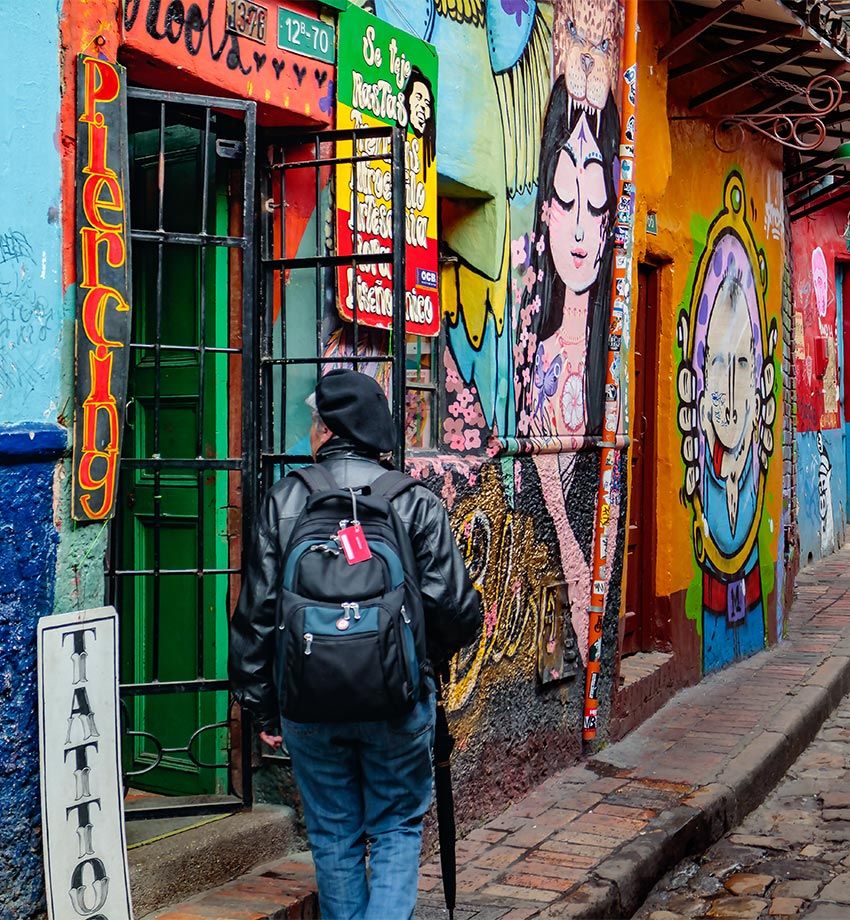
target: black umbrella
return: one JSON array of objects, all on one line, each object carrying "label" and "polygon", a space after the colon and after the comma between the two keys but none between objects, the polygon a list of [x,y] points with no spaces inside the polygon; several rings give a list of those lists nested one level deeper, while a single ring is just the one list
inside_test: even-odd
[{"label": "black umbrella", "polygon": [[441,867],[445,901],[450,920],[452,920],[456,902],[456,832],[450,761],[455,742],[449,731],[442,695],[442,690],[438,679],[437,684],[437,704],[434,749],[434,771]]}]

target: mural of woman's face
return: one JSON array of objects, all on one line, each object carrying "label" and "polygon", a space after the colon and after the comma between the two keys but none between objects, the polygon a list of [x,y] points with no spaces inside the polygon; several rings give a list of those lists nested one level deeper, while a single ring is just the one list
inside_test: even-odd
[{"label": "mural of woman's face", "polygon": [[608,204],[602,155],[590,129],[587,117],[583,114],[564,146],[560,151],[554,174],[549,224],[551,252],[555,268],[567,288],[576,293],[585,293],[596,281],[606,237]]}]

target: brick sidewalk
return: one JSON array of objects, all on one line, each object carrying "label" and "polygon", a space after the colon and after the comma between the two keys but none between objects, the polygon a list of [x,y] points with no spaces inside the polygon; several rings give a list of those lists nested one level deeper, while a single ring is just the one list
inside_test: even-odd
[{"label": "brick sidewalk", "polygon": [[[495,818],[458,842],[458,920],[525,920],[529,918],[630,916],[657,879],[683,856],[703,850],[756,806],[777,782],[850,687],[850,551],[849,547],[800,574],[788,641],[733,666],[684,691],[632,733],[591,760],[558,773]],[[189,902],[156,915],[161,920],[251,920],[317,916],[311,869],[304,856],[268,865]],[[422,866],[418,919],[445,918],[437,859]]]}]

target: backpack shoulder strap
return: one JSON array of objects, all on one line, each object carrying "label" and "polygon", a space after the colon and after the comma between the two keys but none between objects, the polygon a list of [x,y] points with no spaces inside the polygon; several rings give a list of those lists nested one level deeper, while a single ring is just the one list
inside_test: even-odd
[{"label": "backpack shoulder strap", "polygon": [[382,497],[391,502],[395,498],[402,493],[417,484],[415,479],[397,470],[390,470],[383,473],[372,483],[370,487],[372,495]]},{"label": "backpack shoulder strap", "polygon": [[292,471],[288,475],[298,479],[305,485],[311,495],[318,492],[331,491],[337,491],[339,487],[331,472],[318,463],[298,468]]}]

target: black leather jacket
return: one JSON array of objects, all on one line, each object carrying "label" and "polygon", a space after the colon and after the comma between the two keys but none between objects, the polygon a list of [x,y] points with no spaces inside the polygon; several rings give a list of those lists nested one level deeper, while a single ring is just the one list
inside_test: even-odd
[{"label": "black leather jacket", "polygon": [[[275,623],[278,587],[282,576],[282,560],[292,529],[307,500],[307,489],[300,480],[291,477],[280,480],[267,493],[261,507],[254,542],[247,557],[239,600],[230,625],[229,675],[235,697],[242,706],[253,712],[261,730],[275,730],[280,721],[274,676]],[[438,665],[479,635],[482,623],[479,598],[471,583],[450,527],[447,513],[439,498],[422,485],[415,485],[393,500],[393,506],[408,530],[415,554],[425,614],[429,658]],[[384,472],[382,465],[358,452],[352,443],[335,438],[320,449],[317,460],[327,467],[341,487],[357,487],[370,484]]]}]

